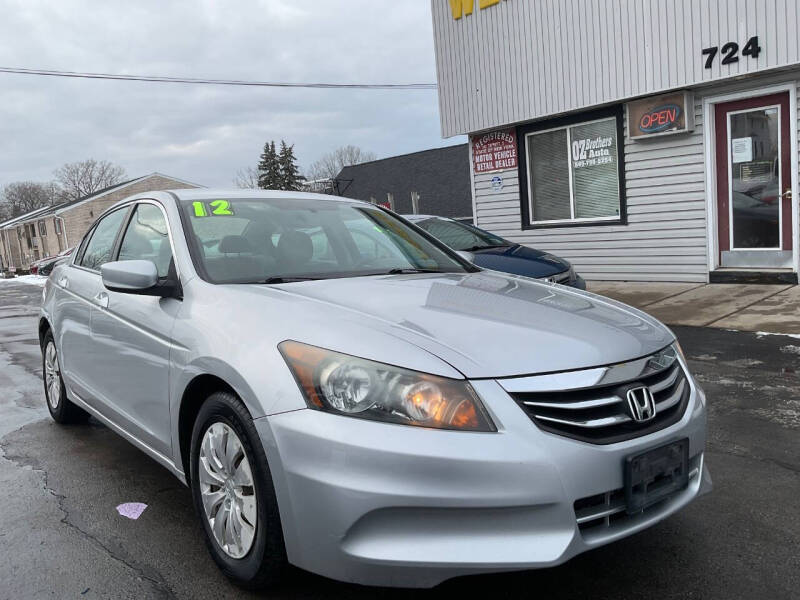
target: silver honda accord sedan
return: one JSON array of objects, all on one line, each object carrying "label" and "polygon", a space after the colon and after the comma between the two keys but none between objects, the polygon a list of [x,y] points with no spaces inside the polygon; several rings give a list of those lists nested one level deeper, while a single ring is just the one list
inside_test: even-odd
[{"label": "silver honda accord sedan", "polygon": [[545,567],[562,563],[579,553],[638,532],[671,515],[712,487],[704,460],[706,401],[672,333],[652,317],[606,298],[556,284],[481,270],[394,213],[364,202],[299,192],[182,190],[133,196],[100,215],[68,262],[55,268],[44,289],[39,327],[46,398],[50,414],[59,423],[80,422],[93,415],[164,466],[190,487],[209,551],[223,572],[241,586],[258,587],[276,583],[289,563],[335,579],[374,585],[426,587],[458,575]]}]

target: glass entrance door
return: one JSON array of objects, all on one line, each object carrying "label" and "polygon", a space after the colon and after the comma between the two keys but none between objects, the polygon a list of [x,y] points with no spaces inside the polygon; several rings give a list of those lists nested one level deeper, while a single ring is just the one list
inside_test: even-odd
[{"label": "glass entrance door", "polygon": [[728,114],[730,216],[732,225],[730,232],[731,250],[768,249],[780,250],[781,226],[780,195],[782,175],[780,165],[780,138],[779,134],[780,106],[752,109]]},{"label": "glass entrance door", "polygon": [[716,105],[717,178],[720,263],[722,267],[767,268],[790,267],[792,258],[791,213],[790,141],[787,93]]}]

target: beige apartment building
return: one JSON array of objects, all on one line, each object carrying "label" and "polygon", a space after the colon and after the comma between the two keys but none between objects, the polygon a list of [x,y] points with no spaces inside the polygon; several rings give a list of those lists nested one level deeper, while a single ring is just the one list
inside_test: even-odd
[{"label": "beige apartment building", "polygon": [[0,223],[0,271],[26,272],[32,263],[42,258],[55,255],[78,244],[96,217],[113,204],[129,196],[143,192],[170,189],[195,188],[204,186],[165,175],[156,172],[115,185],[78,199],[57,205],[41,208]]}]

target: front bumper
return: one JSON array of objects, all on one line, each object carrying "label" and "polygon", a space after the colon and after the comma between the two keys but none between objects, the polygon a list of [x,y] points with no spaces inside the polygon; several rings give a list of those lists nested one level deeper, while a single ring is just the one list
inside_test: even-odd
[{"label": "front bumper", "polygon": [[539,280],[551,283],[557,283],[582,290],[586,290],[586,282],[581,276],[575,273],[570,268],[560,273],[553,275],[539,278]]},{"label": "front bumper", "polygon": [[[560,564],[579,553],[640,531],[672,514],[712,487],[703,459],[706,415],[702,392],[692,384],[691,399],[680,422],[648,436],[606,446],[589,444],[540,431],[495,381],[483,380],[472,382],[498,427],[498,433],[472,433],[434,430],[360,420],[305,409],[255,420],[269,458],[279,502],[288,557],[294,565],[337,580],[384,586],[429,587],[459,575],[545,567]],[[655,507],[605,526],[582,531],[577,524],[574,501],[623,488],[623,466],[625,457],[679,438],[689,438],[691,463],[698,467],[687,488]]]}]

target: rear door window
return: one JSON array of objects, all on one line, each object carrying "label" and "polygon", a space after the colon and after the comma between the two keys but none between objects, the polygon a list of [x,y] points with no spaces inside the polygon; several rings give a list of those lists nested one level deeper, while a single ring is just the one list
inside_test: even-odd
[{"label": "rear door window", "polygon": [[125,216],[128,211],[127,207],[115,211],[102,218],[93,229],[79,262],[80,266],[97,271],[101,265],[110,262],[115,241]]}]

